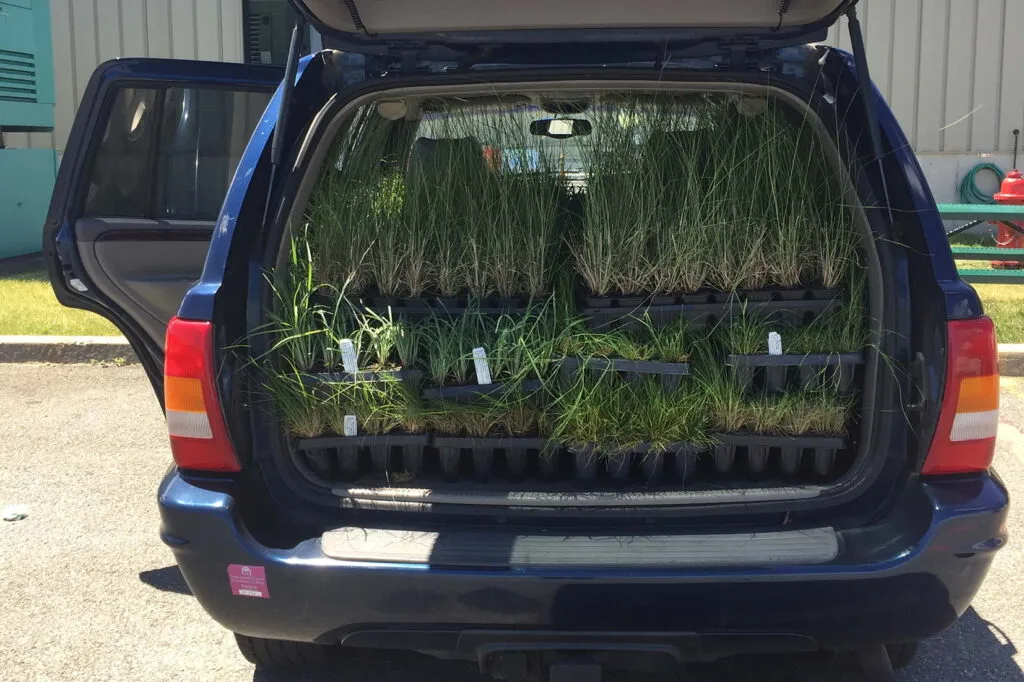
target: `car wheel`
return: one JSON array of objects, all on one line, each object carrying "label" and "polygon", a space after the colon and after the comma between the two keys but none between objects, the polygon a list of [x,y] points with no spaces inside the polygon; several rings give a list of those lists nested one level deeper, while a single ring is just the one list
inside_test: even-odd
[{"label": "car wheel", "polygon": [[258,666],[267,668],[312,665],[327,663],[335,657],[338,647],[299,642],[251,637],[235,633],[235,637],[239,650],[246,660]]},{"label": "car wheel", "polygon": [[894,670],[899,670],[908,667],[914,659],[918,650],[918,642],[910,642],[886,645],[886,648],[890,658],[891,665]]}]

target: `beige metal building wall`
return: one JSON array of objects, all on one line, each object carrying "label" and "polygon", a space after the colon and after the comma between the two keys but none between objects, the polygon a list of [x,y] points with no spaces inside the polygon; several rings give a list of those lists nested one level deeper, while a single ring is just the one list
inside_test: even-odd
[{"label": "beige metal building wall", "polygon": [[77,107],[91,74],[97,65],[111,58],[140,56],[240,62],[244,58],[242,0],[50,0],[54,57],[55,92],[56,96],[55,129],[53,133],[7,133],[4,141],[11,147],[53,148],[63,151]]},{"label": "beige metal building wall", "polygon": [[[1024,127],[1024,70],[1021,66],[1021,41],[1024,37],[1024,3],[1020,0],[862,0],[860,14],[864,29],[873,80],[890,103],[915,149],[923,155],[935,152],[958,154],[1012,152],[1012,129]],[[851,49],[845,20],[830,31],[830,42],[847,50]]]},{"label": "beige metal building wall", "polygon": [[[922,161],[931,184],[940,200],[953,200],[957,179],[983,155],[1007,169],[1012,145],[1011,129],[1024,126],[1024,70],[1018,63],[1019,43],[1024,35],[1024,0],[862,0],[861,12],[874,79],[894,109]],[[8,134],[5,141],[13,147],[63,148],[78,103],[93,68],[103,60],[118,56],[144,56],[241,61],[243,56],[242,0],[51,0],[55,59],[56,127],[54,134]],[[845,21],[831,30],[831,43],[849,50]]]}]

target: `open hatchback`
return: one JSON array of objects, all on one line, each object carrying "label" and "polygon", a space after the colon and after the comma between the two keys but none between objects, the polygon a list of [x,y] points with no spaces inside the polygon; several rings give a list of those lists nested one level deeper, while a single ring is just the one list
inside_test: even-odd
[{"label": "open hatchback", "polygon": [[[293,0],[300,17],[283,83],[262,110],[281,72],[244,66],[134,60],[103,65],[90,84],[64,158],[45,233],[52,279],[61,302],[107,315],[130,338],[165,404],[176,467],[160,488],[165,533],[194,592],[256,662],[275,662],[263,638],[288,641],[295,658],[324,652],[295,642],[451,651],[515,679],[519,657],[546,665],[606,655],[672,661],[754,651],[857,647],[871,654],[934,634],[963,611],[1004,535],[1005,491],[988,473],[998,418],[993,330],[971,289],[958,280],[931,197],[899,127],[871,84],[853,2],[836,0],[544,3]],[[814,44],[846,13],[856,56]],[[295,45],[308,20],[333,48],[299,60]],[[239,599],[228,565],[260,569],[248,591],[270,599]],[[927,562],[917,550],[943,532],[959,535]]]}]

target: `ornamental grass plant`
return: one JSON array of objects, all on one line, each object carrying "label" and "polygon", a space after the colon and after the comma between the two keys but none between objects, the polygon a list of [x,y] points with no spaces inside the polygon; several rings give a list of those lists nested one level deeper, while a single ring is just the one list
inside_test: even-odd
[{"label": "ornamental grass plant", "polygon": [[[739,93],[599,95],[576,114],[554,113],[525,98],[427,99],[402,120],[384,117],[373,104],[360,108],[331,150],[317,177],[300,228],[293,230],[288,270],[272,278],[274,301],[265,329],[268,351],[258,361],[263,389],[272,397],[284,427],[298,438],[343,432],[345,417],[355,415],[361,433],[419,432],[472,437],[545,437],[569,447],[595,443],[605,455],[645,442],[656,450],[675,442],[709,443],[717,432],[781,435],[843,434],[851,422],[856,400],[821,388],[768,397],[745,395],[723,362],[726,354],[766,354],[768,332],[780,332],[785,354],[857,352],[869,345],[867,290],[859,260],[856,217],[816,130],[793,106]],[[600,297],[677,295],[708,290],[731,293],[804,287],[839,288],[843,300],[832,313],[805,325],[782,327],[749,314],[730,317],[709,331],[690,329],[683,320],[653,325],[638,306],[640,324],[606,331],[591,330],[575,309],[577,293]],[[557,369],[565,356],[692,364],[691,374],[669,390],[655,376],[630,382],[614,371],[576,373],[568,383]],[[423,399],[421,389],[474,385],[475,348],[485,349],[492,381],[513,387],[468,404]],[[418,370],[421,382],[390,376],[374,381],[334,381],[327,377],[342,371],[341,341],[352,341],[360,370]],[[530,134],[530,121],[553,116],[583,119],[593,127],[590,136],[558,141]],[[460,298],[459,314],[405,317],[395,298]],[[532,303],[515,314],[486,313],[489,299],[525,299]],[[542,384],[528,395],[515,386],[529,379]]]}]

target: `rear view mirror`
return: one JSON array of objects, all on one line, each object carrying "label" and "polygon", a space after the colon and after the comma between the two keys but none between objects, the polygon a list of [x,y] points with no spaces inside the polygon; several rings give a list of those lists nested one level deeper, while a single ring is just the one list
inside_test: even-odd
[{"label": "rear view mirror", "polygon": [[544,136],[555,139],[565,139],[573,137],[590,135],[592,131],[592,124],[586,119],[552,118],[535,120],[530,123],[530,134],[537,136]]}]

